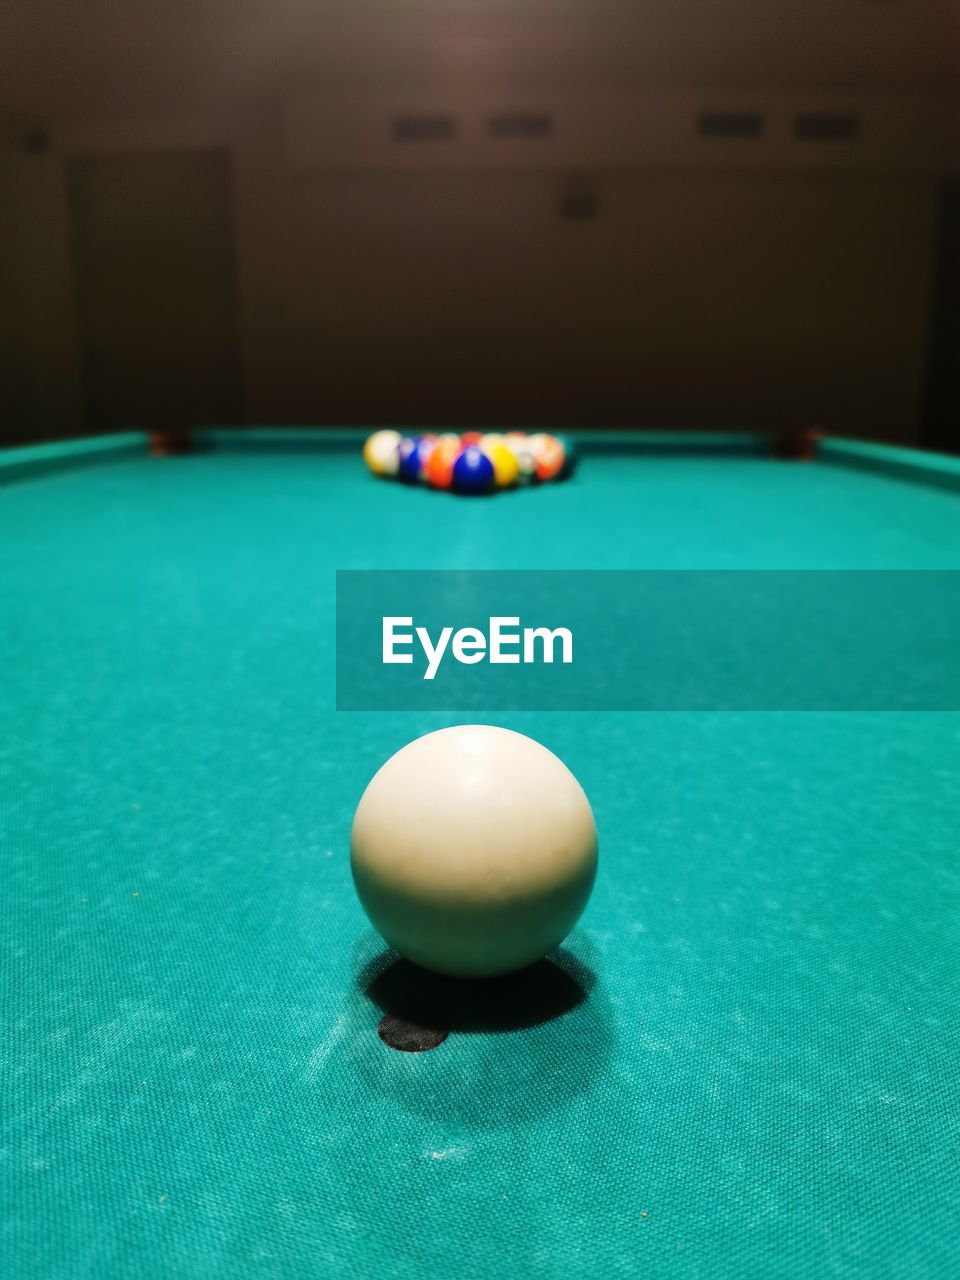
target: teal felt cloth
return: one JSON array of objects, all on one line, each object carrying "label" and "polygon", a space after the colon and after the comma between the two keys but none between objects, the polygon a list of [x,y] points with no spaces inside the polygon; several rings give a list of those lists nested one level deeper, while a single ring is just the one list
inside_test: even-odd
[{"label": "teal felt cloth", "polygon": [[579,776],[594,806],[601,837],[601,872],[591,904],[562,956],[583,997],[538,1025],[462,1028],[424,1055],[395,1054],[375,1034],[381,1011],[364,985],[386,961],[350,887],[347,840],[354,807],[370,774],[406,740],[458,717],[333,712],[335,568],[866,568],[960,568],[960,500],[953,494],[857,471],[740,459],[587,457],[571,483],[475,502],[374,482],[350,451],[323,457],[217,453],[37,476],[0,492],[0,840],[2,1128],[0,1272],[20,1280],[351,1277],[564,1280],[577,1278],[948,1277],[959,1268],[960,716],[947,714],[546,714],[497,717],[553,748]]}]

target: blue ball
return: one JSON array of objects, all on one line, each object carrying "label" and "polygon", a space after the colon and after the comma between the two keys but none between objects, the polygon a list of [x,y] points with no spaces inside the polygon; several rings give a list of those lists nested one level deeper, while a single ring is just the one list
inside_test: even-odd
[{"label": "blue ball", "polygon": [[404,437],[398,447],[398,475],[400,479],[408,483],[416,483],[422,478],[422,462],[421,451],[422,439],[418,437]]},{"label": "blue ball", "polygon": [[477,446],[467,446],[457,458],[454,464],[452,480],[453,488],[461,493],[486,493],[494,487],[494,469],[490,458]]}]

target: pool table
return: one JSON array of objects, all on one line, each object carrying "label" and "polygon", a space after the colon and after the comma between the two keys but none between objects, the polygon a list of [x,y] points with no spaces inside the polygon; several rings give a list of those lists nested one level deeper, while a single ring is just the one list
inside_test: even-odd
[{"label": "pool table", "polygon": [[348,846],[352,812],[369,777],[401,744],[458,716],[334,711],[334,570],[346,568],[960,568],[960,464],[907,451],[824,439],[815,462],[776,462],[752,436],[588,436],[573,480],[475,501],[379,481],[366,473],[352,433],[198,432],[193,453],[152,458],[144,435],[8,451],[0,463],[0,908],[2,912],[3,1202],[0,1272],[17,1278],[360,1277],[372,1280],[655,1277],[946,1277],[960,1270],[960,721],[958,713],[517,713],[496,717],[557,751],[584,784],[600,828],[600,874],[588,910],[560,953],[523,976],[446,993],[449,1036],[425,1053],[396,1052],[377,1036],[381,1018],[406,1018],[430,981],[384,951],[351,889]]}]

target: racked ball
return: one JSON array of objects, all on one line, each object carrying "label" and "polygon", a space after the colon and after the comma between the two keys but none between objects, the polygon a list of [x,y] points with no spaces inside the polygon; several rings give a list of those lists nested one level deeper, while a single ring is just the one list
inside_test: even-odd
[{"label": "racked ball", "polygon": [[452,485],[454,465],[461,451],[460,437],[441,436],[434,446],[427,460],[424,471],[426,481],[431,487],[439,489],[449,489]]},{"label": "racked ball", "polygon": [[371,434],[365,442],[363,450],[364,461],[371,472],[379,476],[392,476],[397,474],[399,459],[398,451],[402,436],[396,430],[382,429]]},{"label": "racked ball", "polygon": [[564,465],[564,448],[557,439],[548,435],[543,437],[543,441],[536,453],[536,470],[538,479],[545,482],[555,479],[562,473]]},{"label": "racked ball", "polygon": [[494,486],[495,478],[493,463],[478,446],[467,445],[458,456],[454,464],[452,475],[452,488],[461,493],[480,494],[489,492]]},{"label": "racked ball", "polygon": [[539,960],[565,938],[583,911],[593,886],[597,863],[597,831],[589,803],[577,779],[555,755],[529,737],[506,729],[481,725],[464,725],[433,732],[408,744],[384,764],[366,788],[356,812],[351,837],[352,870],[359,898],[374,927],[397,952],[426,968],[455,976],[482,977],[514,971]]},{"label": "racked ball", "polygon": [[434,437],[419,436],[403,438],[398,447],[398,474],[400,479],[411,484],[417,483],[424,478],[425,468],[434,446]]},{"label": "racked ball", "polygon": [[515,453],[501,440],[489,446],[485,446],[484,451],[490,459],[493,467],[495,484],[498,489],[510,488],[517,483],[518,475],[518,465]]},{"label": "racked ball", "polygon": [[521,432],[507,432],[504,437],[504,443],[511,452],[517,465],[517,470],[514,483],[521,485],[527,485],[536,479],[536,459],[530,447],[528,434]]}]

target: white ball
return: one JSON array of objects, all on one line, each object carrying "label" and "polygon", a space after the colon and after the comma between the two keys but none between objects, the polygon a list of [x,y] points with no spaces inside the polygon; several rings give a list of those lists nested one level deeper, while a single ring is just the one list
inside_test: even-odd
[{"label": "white ball", "polygon": [[399,462],[398,447],[402,438],[399,432],[389,429],[381,429],[371,434],[365,442],[363,450],[364,459],[368,467],[374,474],[382,476],[392,476],[397,474]]},{"label": "white ball", "polygon": [[518,970],[540,959],[564,939],[582,913],[592,889],[597,867],[597,831],[589,803],[577,779],[555,755],[529,737],[506,729],[481,725],[464,725],[433,732],[410,743],[390,758],[374,776],[358,804],[351,836],[351,863],[357,894],[372,924],[394,950],[425,968],[456,976],[483,977]]}]

